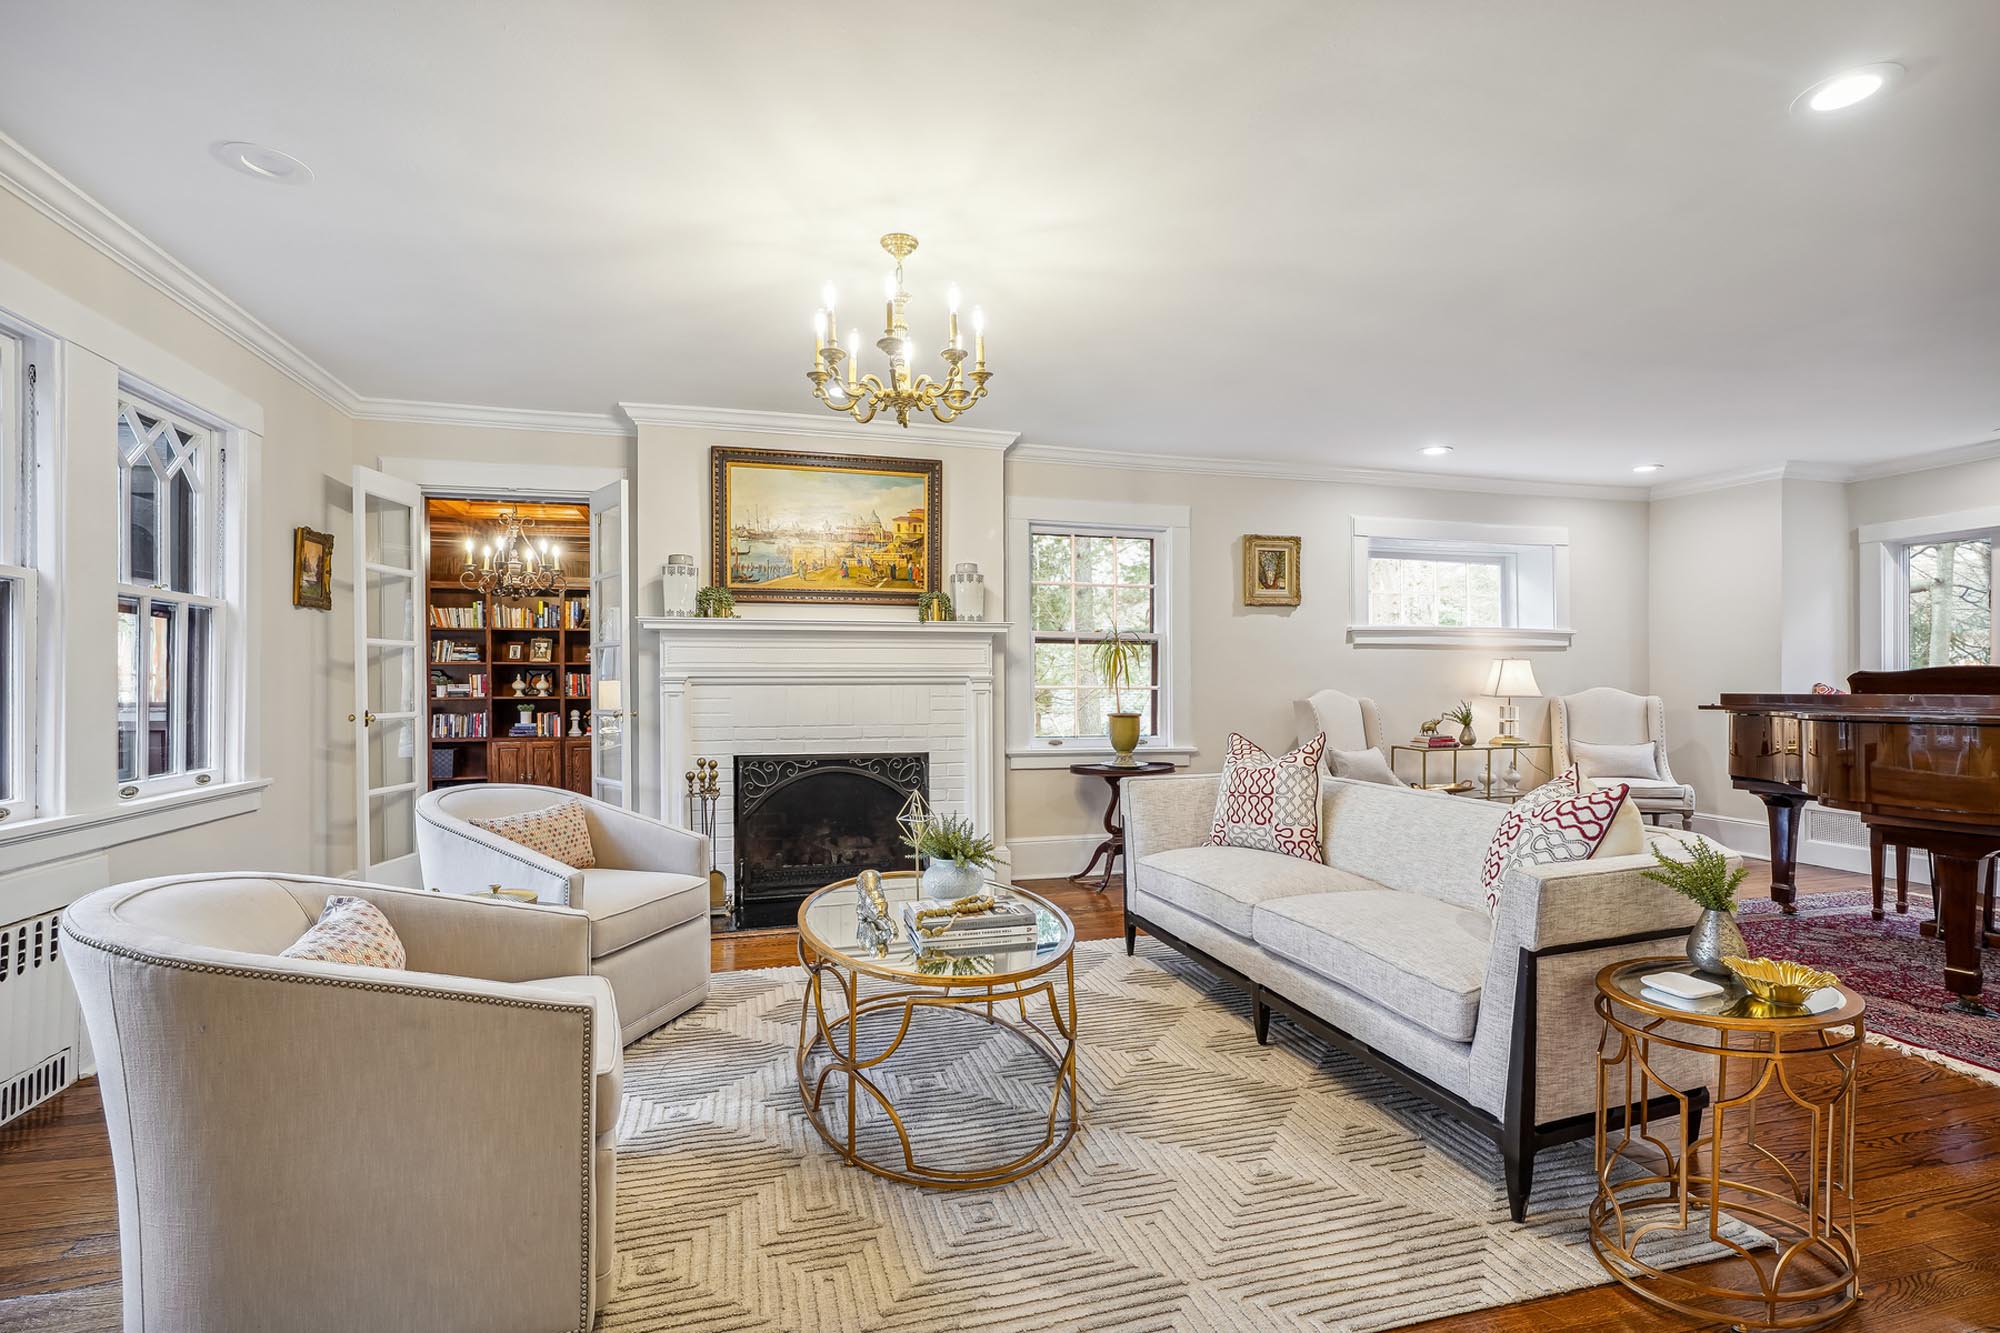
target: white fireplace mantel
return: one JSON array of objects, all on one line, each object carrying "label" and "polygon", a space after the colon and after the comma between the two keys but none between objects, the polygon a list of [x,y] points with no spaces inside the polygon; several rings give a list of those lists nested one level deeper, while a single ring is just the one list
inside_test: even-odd
[{"label": "white fireplace mantel", "polygon": [[932,804],[969,817],[981,834],[997,837],[996,658],[1010,625],[1004,622],[921,622],[910,620],[643,617],[637,627],[658,638],[663,817],[672,824],[686,824],[681,776],[697,756],[716,760],[724,790],[718,818],[716,864],[733,877],[733,764],[736,754],[908,751],[929,755]]}]

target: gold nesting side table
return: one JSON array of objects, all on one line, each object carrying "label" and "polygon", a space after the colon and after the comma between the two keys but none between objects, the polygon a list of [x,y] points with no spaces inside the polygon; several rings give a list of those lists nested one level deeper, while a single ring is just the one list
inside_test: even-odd
[{"label": "gold nesting side table", "polygon": [[[1646,1300],[1689,1316],[1751,1329],[1815,1329],[1843,1317],[1860,1299],[1853,1186],[1859,1060],[1865,1044],[1865,1000],[1846,988],[1817,1011],[1766,1004],[1730,978],[1723,995],[1686,1007],[1657,1000],[1642,987],[1641,977],[1658,972],[1694,972],[1685,958],[1652,958],[1608,966],[1597,974],[1595,1008],[1605,1024],[1597,1058],[1596,1151],[1598,1191],[1589,1211],[1591,1245],[1604,1269],[1619,1283]],[[1714,1057],[1716,1069],[1706,1134],[1673,1083],[1654,1071],[1654,1062],[1674,1051]],[[1663,1233],[1685,1234],[1696,1226],[1723,1252],[1719,1261],[1686,1270],[1662,1269],[1639,1256],[1646,1236]],[[1647,1121],[1646,1101],[1664,1093],[1684,1103],[1671,1138]],[[1787,1121],[1774,1135],[1758,1116],[1764,1101],[1785,1107]],[[1761,1231],[1770,1244],[1732,1233],[1727,1217]]]}]

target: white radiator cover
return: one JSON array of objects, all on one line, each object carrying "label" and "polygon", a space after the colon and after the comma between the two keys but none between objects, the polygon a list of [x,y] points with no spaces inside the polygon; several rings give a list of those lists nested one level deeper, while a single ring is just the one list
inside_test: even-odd
[{"label": "white radiator cover", "polygon": [[82,1020],[72,983],[60,956],[60,912],[48,912],[0,926],[0,1124],[12,1121],[75,1082],[82,1057]]}]

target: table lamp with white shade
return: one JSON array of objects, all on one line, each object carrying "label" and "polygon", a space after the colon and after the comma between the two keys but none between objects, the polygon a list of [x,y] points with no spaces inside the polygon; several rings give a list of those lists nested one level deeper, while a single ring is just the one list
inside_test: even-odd
[{"label": "table lamp with white shade", "polygon": [[600,724],[607,735],[614,735],[618,732],[622,715],[622,684],[617,678],[602,678],[597,683],[597,709],[600,719]]},{"label": "table lamp with white shade", "polygon": [[[1529,660],[1522,658],[1500,658],[1493,662],[1483,693],[1503,700],[1499,713],[1499,731],[1492,739],[1492,745],[1513,747],[1531,743],[1517,734],[1519,711],[1513,701],[1519,697],[1541,697]],[[1519,791],[1518,756],[1510,754],[1508,767],[1504,775],[1503,792],[1511,794]]]}]

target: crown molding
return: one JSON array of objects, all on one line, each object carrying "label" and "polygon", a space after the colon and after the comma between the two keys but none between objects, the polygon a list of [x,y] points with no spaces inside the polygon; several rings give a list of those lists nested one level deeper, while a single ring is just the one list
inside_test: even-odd
[{"label": "crown molding", "polygon": [[357,420],[410,424],[427,424],[595,435],[610,435],[631,438],[634,432],[626,420],[614,414],[511,408],[466,404],[371,398],[360,398],[350,414]]},{"label": "crown molding", "polygon": [[0,132],[0,185],[31,207],[341,411],[352,415],[360,397],[343,381],[6,134]]},{"label": "crown molding", "polygon": [[1291,481],[1322,482],[1468,492],[1532,495],[1549,497],[1643,502],[1649,498],[1648,487],[1634,485],[1546,482],[1520,479],[1323,465],[1300,462],[1223,457],[1146,455],[1077,447],[1030,443],[1016,446],[1009,454],[1009,461]]},{"label": "crown molding", "polygon": [[2000,458],[2000,438],[1927,452],[1894,459],[1862,464],[1849,469],[1847,481],[1873,480]]},{"label": "crown molding", "polygon": [[862,425],[845,416],[786,413],[668,404],[620,403],[620,409],[635,426],[695,427],[748,433],[797,435],[878,443],[888,441],[1006,451],[1020,438],[1017,432],[921,423],[904,428],[887,421]]}]

